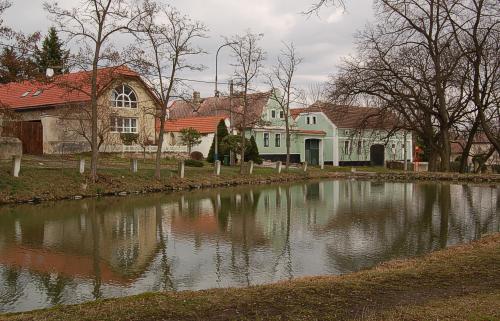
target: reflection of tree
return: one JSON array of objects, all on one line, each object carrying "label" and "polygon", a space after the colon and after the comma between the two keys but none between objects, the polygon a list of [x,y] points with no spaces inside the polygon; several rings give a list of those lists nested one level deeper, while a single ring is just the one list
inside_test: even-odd
[{"label": "reflection of tree", "polygon": [[286,256],[285,272],[286,271],[288,275],[288,280],[293,279],[293,270],[291,248],[290,240],[291,220],[291,211],[292,211],[290,187],[288,185],[286,188],[286,218],[287,216],[285,239],[283,248],[281,252],[276,259],[274,267],[275,274],[280,261]]},{"label": "reflection of tree", "polygon": [[159,240],[159,246],[161,258],[160,259],[160,264],[161,278],[160,276],[161,289],[165,291],[174,290],[175,292],[176,288],[172,279],[172,273],[170,261],[167,254],[167,250],[168,240],[163,230],[163,217],[162,213],[161,204],[157,204],[155,208],[156,212],[157,232]]},{"label": "reflection of tree", "polygon": [[93,270],[94,271],[93,288],[92,294],[95,299],[98,299],[102,297],[101,287],[102,285],[101,271],[100,264],[100,238],[98,224],[97,219],[98,221],[95,204],[95,200],[92,200],[90,205],[91,209],[90,218],[91,222],[92,244]]},{"label": "reflection of tree", "polygon": [[21,275],[21,273],[17,268],[12,268],[6,267],[8,268],[3,269],[1,277],[2,283],[2,287],[5,287],[6,291],[4,294],[0,295],[0,306],[5,304],[21,296],[23,292],[23,286],[19,283]]},{"label": "reflection of tree", "polygon": [[67,277],[57,274],[53,280],[50,274],[42,274],[39,278],[40,282],[43,287],[43,290],[46,294],[52,305],[59,304],[63,302],[63,298],[64,288],[71,283],[71,279]]},{"label": "reflection of tree", "polygon": [[444,249],[447,245],[448,239],[448,228],[449,216],[451,204],[451,193],[449,184],[441,184],[440,187],[440,195],[439,193],[440,199],[440,247]]}]

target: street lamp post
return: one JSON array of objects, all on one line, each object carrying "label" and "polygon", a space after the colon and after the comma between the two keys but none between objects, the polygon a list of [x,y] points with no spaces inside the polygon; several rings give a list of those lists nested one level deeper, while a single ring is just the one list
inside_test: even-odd
[{"label": "street lamp post", "polygon": [[[220,94],[218,90],[218,56],[221,49],[227,46],[229,46],[234,44],[236,43],[228,43],[221,45],[218,49],[216,53],[215,74],[215,88],[216,106],[216,110],[215,111],[217,117],[218,115],[218,101]],[[214,158],[214,162],[218,160],[218,125],[215,131],[215,139]]]}]

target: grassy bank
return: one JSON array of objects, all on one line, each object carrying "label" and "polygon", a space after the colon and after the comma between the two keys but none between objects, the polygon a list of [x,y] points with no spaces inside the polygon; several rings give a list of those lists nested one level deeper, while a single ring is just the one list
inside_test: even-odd
[{"label": "grassy bank", "polygon": [[[349,169],[330,167],[323,171],[318,168],[310,167],[307,173],[298,168],[290,169],[288,173],[277,174],[274,168],[255,167],[253,174],[239,175],[239,167],[223,167],[220,176],[214,175],[212,164],[205,163],[203,167],[185,167],[185,179],[178,178],[176,160],[164,160],[162,164],[162,180],[154,180],[154,160],[138,160],[138,173],[132,173],[129,168],[130,160],[104,154],[100,163],[99,180],[96,184],[92,184],[88,172],[82,176],[77,169],[77,157],[61,160],[56,156],[48,156],[31,158],[26,157],[23,161],[20,177],[14,178],[10,173],[10,163],[0,164],[0,204],[33,201],[43,201],[95,196],[100,195],[112,195],[120,193],[138,193],[166,191],[184,189],[251,184],[300,180],[327,177],[331,174],[341,174]],[[364,168],[372,172],[386,171],[382,168]]]},{"label": "grassy bank", "polygon": [[223,289],[192,292],[146,294],[132,297],[99,301],[75,306],[62,307],[22,314],[4,316],[1,320],[17,321],[24,320],[173,320],[450,320],[500,320],[500,233],[471,244],[451,248],[416,259],[389,262],[374,269],[337,277],[317,277],[243,289]]},{"label": "grassy bank", "polygon": [[99,180],[96,184],[92,184],[88,174],[80,175],[77,169],[77,159],[74,155],[62,160],[56,156],[33,157],[35,158],[24,157],[20,177],[15,178],[10,175],[10,163],[0,163],[0,204],[47,201],[75,198],[123,194],[156,192],[253,184],[263,184],[325,178],[338,179],[353,178],[392,181],[432,180],[500,184],[500,175],[463,175],[452,173],[407,173],[400,171],[390,171],[386,169],[377,167],[358,167],[353,174],[350,167],[339,167],[327,166],[323,169],[316,167],[310,167],[306,173],[299,168],[293,168],[278,174],[274,168],[255,167],[253,175],[239,175],[239,167],[223,167],[220,176],[214,175],[212,164],[205,163],[203,167],[186,167],[184,180],[179,178],[177,172],[177,160],[163,160],[162,167],[162,180],[154,180],[154,160],[139,160],[139,173],[131,173],[129,160],[112,155],[104,154],[101,159],[99,173]]}]

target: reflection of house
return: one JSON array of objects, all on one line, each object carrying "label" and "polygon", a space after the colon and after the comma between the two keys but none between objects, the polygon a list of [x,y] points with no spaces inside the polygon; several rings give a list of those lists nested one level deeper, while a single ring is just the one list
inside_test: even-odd
[{"label": "reflection of house", "polygon": [[[197,116],[195,117],[175,119],[170,119],[165,122],[165,136],[163,146],[165,149],[170,150],[176,146],[183,147],[181,131],[190,128],[194,129],[201,134],[201,143],[192,147],[191,152],[197,151],[202,153],[204,157],[207,157],[217,129],[218,124],[222,120],[224,120],[228,129],[230,125],[229,119],[222,116]],[[156,131],[159,131],[159,121],[157,121]]]},{"label": "reflection of house", "polygon": [[[65,152],[80,152],[89,150],[91,109],[90,104],[91,72],[77,72],[57,76],[45,82],[29,81],[0,85],[0,101],[2,105],[12,111],[13,119],[8,122],[4,121],[2,135],[19,137],[23,142],[24,153],[41,154],[49,154]],[[138,134],[141,140],[153,143],[155,138],[154,125],[154,111],[160,105],[137,73],[125,67],[105,68],[98,70],[97,90],[99,95],[98,102],[98,133],[102,140],[101,151],[123,151],[123,145],[120,134],[125,133]]]},{"label": "reflection of house", "polygon": [[[346,107],[340,107],[321,103],[317,103],[307,108],[292,109],[289,121],[291,129],[291,161],[297,163],[306,161],[310,164],[317,165],[326,163],[336,165],[383,165],[386,160],[403,160],[405,143],[407,149],[407,159],[412,160],[412,138],[409,132],[406,136],[406,143],[402,131],[390,132],[397,124],[393,115],[387,114],[380,114],[376,108]],[[249,94],[250,102],[245,129],[247,137],[254,136],[261,156],[266,160],[272,161],[285,160],[286,156],[286,137],[284,113],[270,93]],[[197,116],[212,116],[218,113],[230,118],[232,126],[236,129],[240,130],[242,103],[240,97],[230,98],[211,98],[201,99],[196,97],[190,102],[176,102],[171,108],[170,116],[175,119]]]},{"label": "reflection of house", "polygon": [[101,215],[86,213],[86,209],[70,208],[75,214],[66,214],[48,219],[45,215],[57,212],[57,208],[44,210],[36,215],[46,218],[42,221],[30,215],[29,219],[20,220],[18,224],[12,226],[16,231],[18,240],[0,248],[0,264],[25,268],[35,272],[44,273],[58,273],[69,277],[98,278],[103,282],[124,283],[143,272],[150,264],[157,252],[158,247],[156,230],[157,218],[156,212],[154,207],[125,210],[115,203],[114,210],[107,210]]}]

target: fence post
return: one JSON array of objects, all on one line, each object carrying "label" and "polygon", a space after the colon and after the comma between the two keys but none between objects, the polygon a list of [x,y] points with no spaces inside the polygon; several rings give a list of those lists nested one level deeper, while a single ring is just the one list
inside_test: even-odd
[{"label": "fence post", "polygon": [[279,175],[282,171],[282,162],[280,161],[278,161],[276,165],[276,168]]},{"label": "fence post", "polygon": [[253,172],[254,167],[254,163],[251,159],[249,162],[249,166],[248,173],[251,175]]},{"label": "fence post", "polygon": [[214,171],[215,175],[218,176],[220,175],[221,167],[221,162],[220,160],[216,160],[214,164],[215,164]]},{"label": "fence post", "polygon": [[132,159],[130,160],[131,168],[131,172],[133,173],[137,173],[138,169],[138,160],[136,159]]},{"label": "fence post", "polygon": [[302,168],[303,166],[303,171],[306,172],[307,172],[308,166],[308,164],[306,160],[305,163],[304,161]]},{"label": "fence post", "polygon": [[79,160],[79,172],[80,174],[84,174],[85,170],[85,158],[84,160],[83,158]]},{"label": "fence post", "polygon": [[17,155],[18,156],[13,156],[12,173],[13,176],[15,177],[19,177],[20,170],[21,166],[21,156]]},{"label": "fence post", "polygon": [[185,175],[185,165],[184,160],[181,160],[178,164],[178,174],[181,179],[183,179]]}]

